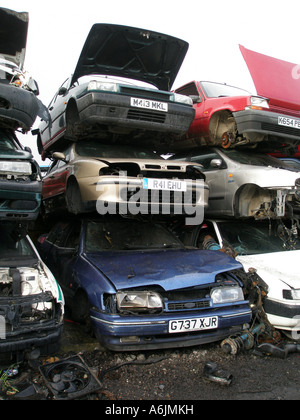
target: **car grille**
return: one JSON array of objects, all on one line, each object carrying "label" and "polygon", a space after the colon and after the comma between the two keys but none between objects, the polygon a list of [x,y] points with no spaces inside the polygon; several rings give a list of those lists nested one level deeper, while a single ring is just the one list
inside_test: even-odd
[{"label": "car grille", "polygon": [[135,87],[125,86],[121,86],[120,89],[120,93],[133,96],[139,97],[145,99],[157,100],[162,101],[170,101],[170,94],[166,92],[166,93],[159,91],[147,91],[143,89],[139,89]]},{"label": "car grille", "polygon": [[147,110],[141,109],[130,109],[127,114],[127,118],[131,120],[137,120],[150,122],[157,123],[164,123],[166,119],[166,113]]},{"label": "car grille", "polygon": [[206,308],[210,307],[210,301],[208,298],[207,300],[199,301],[177,302],[179,303],[170,303],[167,305],[168,311],[175,311],[186,310],[191,309],[189,310]]},{"label": "car grille", "polygon": [[291,135],[295,136],[300,137],[300,130],[288,127],[277,125],[276,124],[262,123],[262,130],[274,132]]}]

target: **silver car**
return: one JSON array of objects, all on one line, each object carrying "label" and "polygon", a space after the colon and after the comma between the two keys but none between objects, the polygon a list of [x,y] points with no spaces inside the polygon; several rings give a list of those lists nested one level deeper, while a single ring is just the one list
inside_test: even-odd
[{"label": "silver car", "polygon": [[201,164],[210,190],[209,203],[206,214],[213,217],[218,216],[241,217],[254,217],[258,219],[282,217],[290,215],[294,216],[300,212],[300,173],[277,159],[264,154],[242,151],[235,149],[202,148],[183,154],[176,154],[170,159],[184,160]]}]

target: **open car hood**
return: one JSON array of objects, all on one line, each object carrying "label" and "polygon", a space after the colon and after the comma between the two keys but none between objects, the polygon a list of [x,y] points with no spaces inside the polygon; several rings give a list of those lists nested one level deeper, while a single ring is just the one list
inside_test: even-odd
[{"label": "open car hood", "polygon": [[18,66],[22,71],[23,67],[25,58],[27,37],[29,17],[29,14],[26,12],[16,12],[12,10],[4,8],[0,8],[0,57],[12,62]]},{"label": "open car hood", "polygon": [[157,285],[162,287],[165,291],[214,283],[216,275],[225,271],[238,269],[242,267],[240,263],[232,259],[225,254],[220,252],[210,251],[188,250],[169,250],[165,251],[163,249],[151,252],[150,250],[131,252],[105,252],[97,254],[87,253],[86,258],[104,274],[113,284],[116,289],[120,290],[135,287],[141,287]]},{"label": "open car hood", "polygon": [[258,53],[247,49],[239,44],[240,50],[247,65],[257,92],[257,94],[270,99],[270,103],[276,106],[280,106],[292,109],[300,110],[300,65],[298,65]]},{"label": "open car hood", "polygon": [[110,75],[128,78],[146,82],[155,86],[159,89],[169,91],[173,84],[187,52],[189,44],[184,41],[174,37],[159,33],[147,30],[119,25],[107,24],[96,24],[93,25],[87,38],[78,61],[72,80],[72,84],[81,76],[97,74],[100,75]]}]

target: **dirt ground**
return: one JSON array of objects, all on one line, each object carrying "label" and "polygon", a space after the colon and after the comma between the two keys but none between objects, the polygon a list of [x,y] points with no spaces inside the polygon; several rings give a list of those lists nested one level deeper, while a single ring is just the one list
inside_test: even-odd
[{"label": "dirt ground", "polygon": [[[95,387],[91,392],[71,399],[102,401],[103,410],[117,410],[129,401],[135,401],[137,405],[151,403],[151,410],[161,410],[150,414],[162,415],[166,407],[174,414],[181,402],[182,414],[195,414],[200,407],[198,402],[206,400],[300,400],[300,352],[289,353],[284,359],[268,355],[256,355],[253,350],[241,351],[236,355],[226,354],[218,342],[198,347],[151,352],[113,353],[102,348],[96,340],[85,333],[81,326],[66,320],[61,349],[55,358],[45,360],[40,358],[29,363],[25,362],[19,366],[17,375],[8,379],[6,389],[3,389],[1,396],[2,400],[45,400],[64,399],[55,394],[41,373],[41,366],[66,360],[73,356],[79,355],[97,382]],[[213,377],[208,378],[205,372],[210,363],[214,363],[218,370],[223,370],[223,375],[213,371]],[[190,411],[184,412],[189,407]],[[143,414],[147,414],[144,408]]]}]

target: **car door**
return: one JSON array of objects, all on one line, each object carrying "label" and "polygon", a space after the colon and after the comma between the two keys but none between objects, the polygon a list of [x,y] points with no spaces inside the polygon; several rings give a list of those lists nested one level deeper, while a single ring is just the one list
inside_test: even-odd
[{"label": "car door", "polygon": [[69,174],[69,167],[65,161],[58,160],[53,162],[47,174],[43,179],[43,191],[42,189],[43,201],[51,198],[56,197],[65,193],[66,184]]},{"label": "car door", "polygon": [[228,210],[225,206],[227,193],[226,188],[227,170],[227,166],[225,160],[217,152],[212,149],[206,151],[197,155],[192,156],[189,160],[193,162],[197,162],[203,166],[203,171],[206,177],[206,181],[209,186],[209,205],[206,211],[207,214],[226,214]]}]

